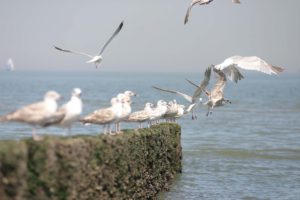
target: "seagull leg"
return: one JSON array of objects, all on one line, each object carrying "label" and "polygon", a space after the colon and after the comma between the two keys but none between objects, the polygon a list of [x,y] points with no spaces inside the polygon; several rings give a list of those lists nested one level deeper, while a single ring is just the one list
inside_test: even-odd
[{"label": "seagull leg", "polygon": [[103,127],[103,131],[105,135],[106,133],[106,125],[104,123]]},{"label": "seagull leg", "polygon": [[34,128],[32,128],[32,134],[33,140],[38,141],[42,140],[42,137],[38,136],[36,133],[36,129]]},{"label": "seagull leg", "polygon": [[111,124],[108,124],[108,128],[110,136],[112,133],[111,128]]},{"label": "seagull leg", "polygon": [[210,107],[208,107],[208,112],[207,110],[206,116],[208,117],[210,113]]}]

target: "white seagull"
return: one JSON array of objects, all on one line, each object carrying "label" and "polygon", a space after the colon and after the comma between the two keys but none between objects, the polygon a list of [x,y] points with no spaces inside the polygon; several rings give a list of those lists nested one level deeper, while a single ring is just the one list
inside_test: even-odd
[{"label": "white seagull", "polygon": [[80,99],[82,93],[81,89],[77,88],[74,88],[72,91],[70,100],[65,104],[58,109],[58,112],[60,112],[64,113],[64,117],[57,125],[68,129],[68,132],[69,134],[72,124],[78,121],[82,112],[82,102],[81,97]]},{"label": "white seagull", "polygon": [[[186,13],[184,23],[185,25],[188,21],[189,17],[192,7],[197,4],[200,5],[206,5],[212,2],[214,0],[192,0],[192,1]],[[239,4],[240,4],[240,1],[238,0],[232,0],[232,3]]]},{"label": "white seagull", "polygon": [[45,127],[49,125],[47,124],[51,124],[61,120],[63,116],[59,113],[57,113],[57,107],[58,109],[57,101],[62,97],[57,92],[53,91],[49,91],[44,95],[44,100],[39,102],[28,105],[21,108],[4,116],[0,117],[0,122],[6,122],[10,121],[30,124],[31,125],[33,126],[33,130],[32,134],[34,139],[39,139],[37,135],[35,133],[35,128],[40,127]]},{"label": "white seagull", "polygon": [[[155,89],[166,92],[176,94],[182,97],[187,100],[190,104],[194,104],[192,111],[192,119],[196,119],[197,117],[195,113],[194,115],[194,110],[197,106],[202,100],[200,97],[201,94],[205,89],[209,83],[210,78],[211,74],[211,67],[208,67],[205,72],[204,78],[197,88],[194,92],[193,96],[190,96],[184,93],[178,91],[165,89],[153,86]],[[189,81],[188,79],[187,81]]]},{"label": "white seagull", "polygon": [[150,122],[151,126],[153,124],[158,124],[160,120],[165,114],[167,110],[167,102],[166,102],[162,100],[158,100],[157,105],[156,107],[152,109],[152,112],[150,112]]},{"label": "white seagull", "polygon": [[247,70],[253,70],[265,73],[270,75],[275,74],[277,74],[285,70],[281,67],[274,66],[268,63],[262,59],[256,56],[250,56],[246,57],[235,55],[237,56],[233,56],[226,59],[221,63],[217,65],[213,65],[214,68],[223,71],[228,78],[232,81],[238,82],[238,80],[240,80],[244,78],[244,77],[240,72],[238,69],[239,68]]},{"label": "white seagull", "polygon": [[120,117],[116,120],[116,124],[115,129],[116,129],[116,133],[120,133],[121,131],[120,122],[126,119],[130,114],[132,110],[131,107],[132,102],[130,98],[137,95],[133,92],[131,91],[125,91],[124,93],[120,93],[117,95],[117,99],[121,102],[122,106],[122,113]]},{"label": "white seagull", "polygon": [[113,34],[105,44],[102,48],[102,49],[99,54],[94,56],[86,53],[82,52],[73,51],[60,48],[61,47],[54,46],[55,49],[59,50],[64,52],[77,54],[86,56],[90,58],[86,63],[94,63],[97,69],[99,67],[102,60],[103,59],[102,54],[103,53],[105,49],[108,45],[118,33],[119,33],[123,26],[123,20],[121,23]]}]

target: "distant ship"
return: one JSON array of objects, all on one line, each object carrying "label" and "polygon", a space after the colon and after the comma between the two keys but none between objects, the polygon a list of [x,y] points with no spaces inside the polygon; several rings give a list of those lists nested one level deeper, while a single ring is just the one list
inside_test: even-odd
[{"label": "distant ship", "polygon": [[12,59],[10,58],[9,58],[6,64],[6,68],[4,68],[8,71],[14,71],[15,69],[14,63]]}]

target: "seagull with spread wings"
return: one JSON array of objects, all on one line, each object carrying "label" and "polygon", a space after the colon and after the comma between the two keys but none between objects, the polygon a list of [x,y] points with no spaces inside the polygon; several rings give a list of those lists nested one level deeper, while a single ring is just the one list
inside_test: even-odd
[{"label": "seagull with spread wings", "polygon": [[224,98],[224,90],[226,82],[226,75],[220,70],[213,68],[214,72],[217,74],[218,78],[218,79],[214,87],[211,91],[211,92],[206,91],[205,93],[206,93],[208,97],[208,101],[207,101],[203,104],[208,106],[208,111],[206,115],[212,114],[212,110],[214,107],[226,105],[224,104],[229,103],[231,104],[231,100],[230,102],[229,100]]},{"label": "seagull with spread wings", "polygon": [[91,58],[85,63],[94,63],[97,69],[99,67],[101,62],[103,59],[102,55],[104,51],[108,45],[113,39],[121,30],[123,26],[123,20],[121,23],[113,34],[105,44],[102,48],[102,49],[99,54],[94,56],[83,52],[73,51],[60,48],[61,47],[54,46],[54,48],[60,51],[82,55]]},{"label": "seagull with spread wings", "polygon": [[200,97],[201,94],[205,89],[209,83],[210,78],[211,74],[211,67],[208,67],[205,72],[204,78],[203,80],[194,92],[193,95],[194,96],[191,96],[181,92],[173,90],[165,89],[158,87],[153,86],[153,88],[154,88],[161,91],[171,93],[176,94],[182,97],[187,100],[190,104],[195,104],[192,110],[192,119],[197,119],[197,117],[194,113],[194,110],[197,104],[198,105],[202,100]]},{"label": "seagull with spread wings", "polygon": [[[210,66],[218,76],[218,79],[214,87],[211,92],[205,91],[209,99],[206,103],[203,103],[209,107],[208,110],[207,115],[212,114],[211,110],[215,107],[224,105],[226,103],[232,103],[224,97],[223,91],[228,77],[232,81],[238,82],[240,80],[244,78],[244,77],[241,73],[238,68],[257,71],[271,75],[274,74],[278,74],[284,70],[282,67],[274,66],[268,63],[262,59],[256,56],[250,56],[246,57],[238,56],[233,56],[226,59],[221,63],[217,65],[212,65]],[[201,88],[191,81],[188,82],[200,89]]]},{"label": "seagull with spread wings", "polygon": [[278,74],[284,70],[282,67],[273,66],[262,59],[256,56],[250,56],[246,57],[240,56],[233,56],[226,59],[221,63],[217,65],[213,65],[213,68],[220,70],[232,81],[238,82],[240,80],[244,78],[244,77],[240,72],[238,68],[244,69],[247,70],[252,70],[262,72],[270,75],[274,74]]},{"label": "seagull with spread wings", "polygon": [[[184,23],[185,25],[188,22],[189,16],[191,12],[192,7],[197,4],[200,5],[205,5],[209,4],[214,0],[192,0],[192,1],[186,13]],[[240,4],[240,1],[238,0],[232,0],[232,3],[239,4]]]}]

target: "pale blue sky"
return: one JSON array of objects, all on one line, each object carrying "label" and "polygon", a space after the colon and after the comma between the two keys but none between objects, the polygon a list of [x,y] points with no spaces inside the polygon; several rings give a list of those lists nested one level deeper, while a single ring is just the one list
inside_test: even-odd
[{"label": "pale blue sky", "polygon": [[288,72],[300,72],[300,0],[279,1],[269,0],[243,0],[241,5],[232,4],[230,0],[217,0],[207,6],[194,6],[189,23],[185,26],[183,25],[184,15],[191,0],[89,0],[85,1],[79,0],[46,1],[40,0],[28,0],[24,1],[10,0],[0,0],[0,62],[3,66],[9,57],[13,57],[17,69],[22,70],[30,69],[77,70],[95,70],[93,65],[84,63],[87,59],[83,57],[59,52],[51,46],[55,44],[66,49],[78,50],[93,54],[97,54],[106,41],[122,20],[126,21],[120,34],[112,42],[103,54],[104,59],[101,66],[103,71],[169,71],[202,71],[210,64],[218,64],[228,57],[237,54],[245,56],[256,55],[275,65],[285,67]]}]

